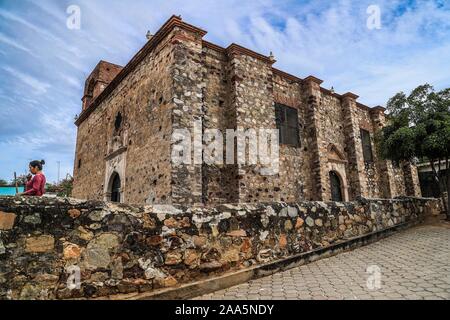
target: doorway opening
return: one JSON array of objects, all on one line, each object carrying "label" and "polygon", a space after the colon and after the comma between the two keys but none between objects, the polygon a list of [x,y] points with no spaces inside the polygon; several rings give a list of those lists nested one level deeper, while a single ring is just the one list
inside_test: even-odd
[{"label": "doorway opening", "polygon": [[331,191],[331,195],[332,201],[341,202],[343,201],[343,197],[341,180],[338,174],[334,171],[330,171],[329,175],[330,177]]},{"label": "doorway opening", "polygon": [[112,176],[111,179],[112,183],[111,184],[111,202],[115,202],[120,203],[121,197],[121,193],[120,195],[121,189],[121,180],[119,174],[118,175],[115,171]]}]

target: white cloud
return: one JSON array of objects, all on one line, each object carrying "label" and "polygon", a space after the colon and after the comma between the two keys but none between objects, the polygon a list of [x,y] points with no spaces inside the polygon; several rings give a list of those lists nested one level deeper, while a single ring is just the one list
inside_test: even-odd
[{"label": "white cloud", "polygon": [[47,91],[51,86],[51,85],[33,77],[28,74],[19,71],[13,68],[4,65],[3,69],[22,82],[27,86],[31,87],[32,91],[36,94],[43,94],[47,92]]},{"label": "white cloud", "polygon": [[21,50],[30,54],[33,54],[31,50],[18,42],[15,40],[1,33],[0,34],[0,42],[2,42],[7,45],[19,50]]}]

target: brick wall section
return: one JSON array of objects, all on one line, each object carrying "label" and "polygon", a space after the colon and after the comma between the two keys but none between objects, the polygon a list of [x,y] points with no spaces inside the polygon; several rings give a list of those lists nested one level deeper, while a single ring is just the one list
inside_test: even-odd
[{"label": "brick wall section", "polygon": [[[291,257],[295,255],[346,241],[352,237],[364,235],[407,222],[418,222],[427,214],[435,214],[441,210],[439,200],[412,198],[389,200],[364,200],[346,203],[318,202],[239,204],[225,204],[209,207],[159,205],[139,206],[117,205],[94,201],[83,201],[65,198],[36,198],[0,197],[0,299],[46,299],[89,298],[121,293],[142,292],[168,287]],[[79,267],[81,280],[79,289],[70,290],[67,286],[70,268]]]}]

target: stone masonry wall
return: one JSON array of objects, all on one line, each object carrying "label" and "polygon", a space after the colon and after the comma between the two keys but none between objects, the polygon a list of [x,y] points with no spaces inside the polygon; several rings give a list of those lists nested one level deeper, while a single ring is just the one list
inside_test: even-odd
[{"label": "stone masonry wall", "polygon": [[[77,198],[103,200],[109,179],[115,170],[121,177],[122,200],[130,203],[167,203],[171,201],[171,165],[170,158],[171,152],[173,81],[171,77],[173,56],[173,47],[169,35],[167,40],[161,43],[140,63],[78,128],[76,155],[74,170],[74,183],[73,196]],[[119,130],[115,130],[115,119],[120,112],[123,120]]]},{"label": "stone masonry wall", "polygon": [[[240,204],[225,204],[209,207],[157,205],[151,206],[132,206],[91,201],[83,201],[66,198],[36,198],[0,197],[0,299],[45,299],[90,298],[122,293],[142,292],[189,282],[286,258],[345,241],[353,237],[364,235],[407,222],[418,222],[427,214],[440,210],[440,200],[414,198],[404,198],[392,200],[363,200],[344,203],[320,202]],[[80,272],[80,287],[71,290],[67,287],[68,273],[76,267]]]},{"label": "stone masonry wall", "polygon": [[[386,124],[383,107],[370,108],[357,102],[358,96],[352,93],[341,95],[321,87],[323,81],[313,76],[301,79],[274,68],[274,56],[267,57],[235,44],[222,48],[202,39],[207,32],[181,21],[180,17],[172,16],[138,54],[123,68],[101,61],[86,82],[88,93],[92,80],[101,80],[103,93],[93,102],[95,109],[84,106],[79,119],[74,170],[74,183],[73,196],[80,199],[110,200],[113,178],[117,173],[120,178],[120,202],[147,204],[214,204],[234,202],[250,203],[279,201],[292,202],[307,200],[326,201],[332,199],[330,175],[332,171],[339,176],[343,200],[353,200],[360,196],[371,198],[390,198],[401,195],[420,196],[416,167],[406,164],[397,169],[388,161],[378,159],[374,142],[375,133]],[[226,129],[252,130],[276,128],[275,103],[281,103],[298,111],[300,147],[280,145],[279,174],[263,176],[260,165],[238,164],[236,158],[233,164],[219,164],[207,164],[200,151],[200,159],[193,159],[195,152],[191,149],[193,163],[175,164],[171,162],[173,147],[180,141],[171,141],[176,129],[188,130],[192,137],[206,133],[210,129],[219,129],[224,134],[223,142],[226,146]],[[374,161],[369,163],[364,162],[360,129],[370,131]],[[192,139],[194,149],[198,143],[207,146],[211,141]],[[101,73],[111,67],[107,77]],[[196,133],[194,124],[201,124]],[[114,80],[112,75],[122,70]],[[111,86],[103,87],[112,80]],[[118,118],[121,125],[116,128]]]}]

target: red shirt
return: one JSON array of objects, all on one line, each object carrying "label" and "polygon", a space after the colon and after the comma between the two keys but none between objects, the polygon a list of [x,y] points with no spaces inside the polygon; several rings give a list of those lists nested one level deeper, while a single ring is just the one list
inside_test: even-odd
[{"label": "red shirt", "polygon": [[24,194],[24,195],[29,196],[43,196],[45,192],[45,188],[46,180],[45,176],[42,174],[37,174],[32,178],[31,182],[27,183],[27,190]]},{"label": "red shirt", "polygon": [[25,191],[27,191],[33,188],[32,187],[33,182],[31,178],[30,180],[26,182]]}]

